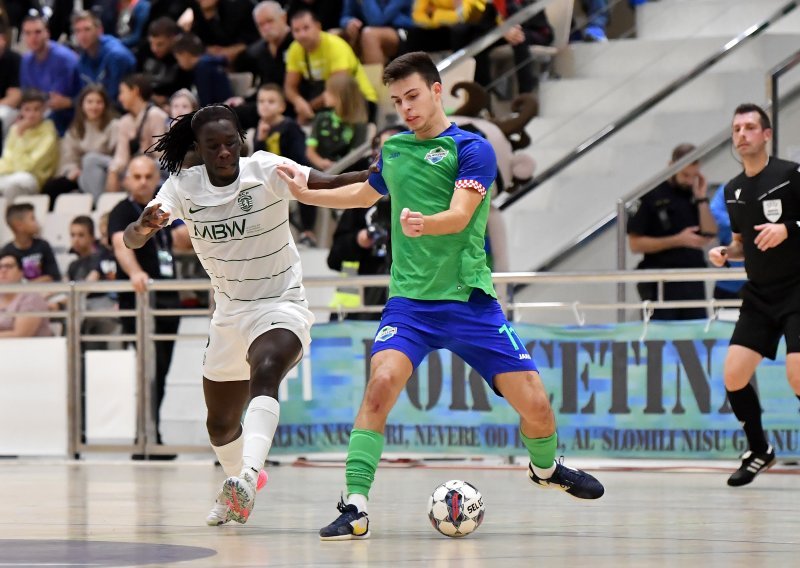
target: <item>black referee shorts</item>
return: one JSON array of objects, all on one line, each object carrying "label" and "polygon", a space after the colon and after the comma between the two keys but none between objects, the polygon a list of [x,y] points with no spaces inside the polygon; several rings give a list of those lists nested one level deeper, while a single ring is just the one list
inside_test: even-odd
[{"label": "black referee shorts", "polygon": [[786,337],[787,353],[800,353],[800,284],[768,291],[760,290],[750,282],[747,282],[741,292],[743,302],[738,320],[730,341],[730,345],[739,345],[750,349],[771,360],[775,359],[779,343],[782,336]]}]

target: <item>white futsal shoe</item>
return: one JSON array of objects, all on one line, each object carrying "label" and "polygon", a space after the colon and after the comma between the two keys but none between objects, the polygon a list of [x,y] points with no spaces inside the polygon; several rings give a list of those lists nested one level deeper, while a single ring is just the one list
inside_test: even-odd
[{"label": "white futsal shoe", "polygon": [[224,481],[222,490],[223,494],[223,500],[228,508],[228,519],[241,524],[246,523],[252,511],[257,491],[257,484],[258,474],[253,470],[243,470],[238,477],[230,477]]},{"label": "white futsal shoe", "polygon": [[[206,523],[210,526],[218,526],[234,520],[231,516],[231,509],[228,504],[225,495],[225,489],[223,488],[218,493],[214,506],[206,518]],[[260,492],[267,483],[268,477],[265,471],[260,470],[256,483],[256,492]],[[240,523],[245,521],[236,521]]]}]

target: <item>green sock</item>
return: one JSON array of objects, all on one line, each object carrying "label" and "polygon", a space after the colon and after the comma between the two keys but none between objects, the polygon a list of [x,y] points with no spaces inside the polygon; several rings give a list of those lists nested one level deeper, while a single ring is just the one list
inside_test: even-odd
[{"label": "green sock", "polygon": [[345,472],[348,495],[353,493],[368,496],[384,445],[384,436],[377,432],[354,428],[351,432],[349,443]]},{"label": "green sock", "polygon": [[554,463],[557,449],[557,432],[545,438],[529,438],[520,430],[521,438],[529,453],[532,464],[538,468],[545,469],[552,467]]}]

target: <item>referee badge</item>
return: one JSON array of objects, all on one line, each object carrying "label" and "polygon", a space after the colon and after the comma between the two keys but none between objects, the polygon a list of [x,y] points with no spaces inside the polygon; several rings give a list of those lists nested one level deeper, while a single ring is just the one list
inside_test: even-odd
[{"label": "referee badge", "polygon": [[773,223],[777,222],[780,218],[782,214],[782,203],[780,199],[775,199],[771,200],[763,200],[763,213],[767,220]]}]

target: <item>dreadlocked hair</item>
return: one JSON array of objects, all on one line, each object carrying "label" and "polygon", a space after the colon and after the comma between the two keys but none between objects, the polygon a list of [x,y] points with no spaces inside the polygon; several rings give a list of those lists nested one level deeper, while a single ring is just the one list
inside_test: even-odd
[{"label": "dreadlocked hair", "polygon": [[192,148],[196,141],[196,135],[200,128],[207,123],[219,120],[229,120],[233,122],[242,143],[245,139],[245,132],[240,123],[236,114],[228,105],[220,104],[213,104],[175,118],[167,132],[157,137],[159,139],[145,152],[150,153],[161,153],[159,161],[163,169],[174,175],[180,171],[186,155]]}]

